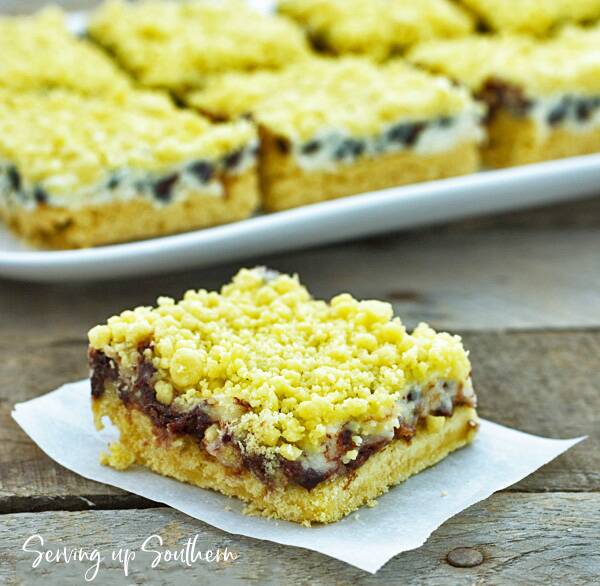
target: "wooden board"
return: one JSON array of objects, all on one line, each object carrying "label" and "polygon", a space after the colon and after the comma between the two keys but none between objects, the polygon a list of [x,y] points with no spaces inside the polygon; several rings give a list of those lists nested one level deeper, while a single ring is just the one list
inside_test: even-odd
[{"label": "wooden board", "polygon": [[[70,548],[98,549],[104,559],[94,584],[166,584],[239,585],[248,583],[280,586],[301,584],[307,586],[417,584],[437,585],[508,584],[557,584],[581,585],[595,583],[600,573],[600,551],[598,547],[598,528],[600,524],[600,494],[530,494],[514,493],[496,495],[449,520],[420,549],[398,555],[374,576],[317,553],[227,534],[170,509],[116,511],[24,513],[4,516],[0,529],[0,547],[3,562],[0,566],[0,584],[28,575],[27,584],[47,584],[48,575],[52,575],[53,583],[83,583],[82,576],[93,563],[48,564],[43,562],[35,573],[29,571],[36,554],[21,551],[21,546],[29,536],[41,535],[45,540],[43,549]],[[163,546],[152,538],[145,549],[180,550],[188,539],[198,535],[197,551],[226,549],[238,559],[217,563],[197,562],[190,567],[162,561],[153,570],[150,566],[157,554],[141,552],[141,544],[152,535],[161,535]],[[483,562],[474,568],[459,568],[449,565],[446,559],[448,553],[458,547],[474,548],[483,555]],[[137,553],[130,565],[128,579],[123,576],[122,565],[110,559],[114,548],[124,548]],[[42,549],[35,538],[29,543],[28,550]],[[356,520],[356,530],[360,531],[360,520]]]}]

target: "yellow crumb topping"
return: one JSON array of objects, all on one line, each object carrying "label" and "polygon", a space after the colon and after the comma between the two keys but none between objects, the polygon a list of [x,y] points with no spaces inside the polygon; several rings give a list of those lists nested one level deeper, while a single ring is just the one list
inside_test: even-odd
[{"label": "yellow crumb topping", "polygon": [[110,93],[129,84],[127,76],[99,49],[87,41],[75,37],[67,30],[62,12],[55,8],[51,8],[42,11],[33,16],[5,17],[0,18],[0,86],[20,91],[53,88],[63,88],[87,94]]},{"label": "yellow crumb topping", "polygon": [[473,31],[473,19],[467,12],[449,0],[279,0],[278,9],[281,13],[294,19],[305,28],[318,46],[323,46],[338,54],[352,53],[366,55],[379,59],[385,58],[403,48],[419,41],[440,37],[444,38],[462,36]]},{"label": "yellow crumb topping", "polygon": [[295,140],[306,140],[325,130],[342,130],[356,136],[372,136],[401,119],[425,119],[430,117],[455,115],[474,105],[466,90],[452,86],[448,80],[419,71],[399,61],[378,65],[368,60],[354,57],[337,59],[310,59],[277,73],[227,74],[210,80],[205,89],[191,94],[187,100],[192,106],[217,117],[230,118],[251,112],[258,123],[268,127],[271,132]]},{"label": "yellow crumb topping", "polygon": [[510,82],[523,88],[532,95],[546,96],[566,92],[575,92],[585,94],[596,94],[600,92],[600,51],[593,49],[591,34],[586,35],[580,28],[580,33],[572,29],[570,35],[544,41],[536,41],[531,37],[508,35],[499,37],[476,35],[459,39],[424,43],[411,50],[408,55],[409,61],[435,72],[444,74],[476,91],[490,78],[497,78]]},{"label": "yellow crumb topping", "polygon": [[94,185],[112,170],[136,170],[158,172],[192,160],[218,157],[237,149],[255,138],[255,130],[248,122],[240,121],[230,124],[214,125],[195,113],[177,109],[168,97],[158,92],[128,91],[113,95],[110,99],[85,97],[68,91],[56,90],[42,93],[30,92],[20,94],[0,89],[0,159],[15,165],[26,182],[43,184],[44,188],[63,195],[75,194],[78,189]]},{"label": "yellow crumb topping", "polygon": [[[242,269],[220,292],[188,291],[179,303],[170,298],[158,298],[158,307],[139,307],[110,318],[106,324],[97,326],[88,333],[91,347],[117,358],[123,370],[136,365],[139,345],[151,343],[145,354],[157,370],[156,394],[160,402],[171,400],[176,407],[187,408],[202,401],[218,411],[220,419],[237,418],[237,431],[246,431],[262,446],[274,448],[285,458],[295,460],[302,450],[318,447],[332,428],[350,421],[356,425],[355,434],[373,433],[395,413],[396,402],[403,398],[411,386],[442,380],[465,382],[470,375],[470,363],[459,337],[436,332],[423,323],[409,334],[388,303],[356,300],[348,294],[341,294],[327,302],[313,299],[297,277],[270,274],[263,269]],[[248,405],[249,411],[240,411],[239,404]]]},{"label": "yellow crumb topping", "polygon": [[543,35],[549,32],[553,28],[566,22],[581,22],[600,18],[600,2],[596,0],[460,0],[463,4],[473,11],[489,26],[497,31]]},{"label": "yellow crumb topping", "polygon": [[121,63],[145,85],[179,90],[200,85],[208,74],[230,70],[248,70],[260,68],[279,68],[307,55],[308,49],[303,33],[290,22],[280,17],[261,14],[251,9],[241,0],[171,2],[151,0],[134,3],[114,0],[104,4],[93,17],[89,29],[91,36],[115,53]]}]

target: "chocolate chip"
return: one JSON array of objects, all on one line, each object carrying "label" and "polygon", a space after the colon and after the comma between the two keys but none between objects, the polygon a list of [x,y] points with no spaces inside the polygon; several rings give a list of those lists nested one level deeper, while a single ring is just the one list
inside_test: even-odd
[{"label": "chocolate chip", "polygon": [[240,163],[242,159],[243,152],[241,149],[229,154],[224,157],[223,162],[226,169],[231,170],[237,167]]},{"label": "chocolate chip", "polygon": [[34,188],[34,193],[33,191],[34,198],[38,204],[42,204],[47,203],[48,199],[48,195],[46,191],[40,186],[39,185]]},{"label": "chocolate chip", "polygon": [[576,104],[575,110],[577,119],[583,122],[589,120],[591,117],[594,109],[594,105],[593,100],[580,99]]},{"label": "chocolate chip", "polygon": [[21,187],[21,178],[20,174],[15,166],[10,166],[7,170],[7,174],[8,178],[11,188],[15,191],[19,191]]},{"label": "chocolate chip", "polygon": [[308,142],[303,145],[301,150],[303,154],[310,155],[315,153],[320,150],[321,146],[321,142],[317,140],[313,140]]},{"label": "chocolate chip", "polygon": [[478,549],[467,547],[460,547],[452,550],[446,555],[447,562],[454,567],[463,568],[469,568],[479,566],[483,561],[483,555]]},{"label": "chocolate chip", "polygon": [[365,148],[365,144],[361,141],[354,139],[345,139],[334,152],[334,157],[339,160],[349,157],[358,157],[364,152]]},{"label": "chocolate chip", "polygon": [[475,97],[480,100],[486,103],[488,107],[488,112],[486,118],[489,121],[499,110],[503,108],[507,109],[516,116],[523,116],[527,114],[533,105],[532,101],[528,99],[523,88],[504,81],[498,78],[489,78]]},{"label": "chocolate chip", "polygon": [[171,201],[173,188],[179,177],[179,173],[175,173],[161,179],[154,184],[154,191],[155,197],[161,201],[166,202]]},{"label": "chocolate chip", "polygon": [[408,394],[406,398],[407,402],[413,402],[417,400],[420,397],[421,393],[419,389],[412,389]]},{"label": "chocolate chip", "polygon": [[285,138],[281,137],[277,137],[275,140],[275,144],[278,151],[282,154],[289,154],[290,150],[290,143]]},{"label": "chocolate chip", "polygon": [[120,176],[117,174],[113,174],[109,179],[107,183],[107,187],[112,190],[116,188],[119,185],[120,181]]},{"label": "chocolate chip", "polygon": [[97,398],[101,396],[105,389],[106,381],[113,381],[117,379],[118,375],[118,370],[114,361],[106,356],[103,352],[95,349],[89,349],[88,358],[89,365],[92,371],[91,380],[91,392],[92,396]]},{"label": "chocolate chip", "polygon": [[562,100],[561,103],[551,110],[548,115],[547,120],[548,124],[552,126],[558,125],[564,121],[567,116],[569,104],[568,100]]},{"label": "chocolate chip", "polygon": [[394,142],[411,146],[415,144],[419,136],[425,127],[425,123],[404,123],[393,126],[388,132],[387,137],[390,142]]},{"label": "chocolate chip", "polygon": [[280,457],[280,464],[283,472],[288,479],[309,491],[325,480],[334,473],[335,469],[332,469],[326,472],[320,472],[312,468],[305,468],[299,461],[290,461]]},{"label": "chocolate chip", "polygon": [[197,178],[200,182],[204,183],[208,183],[212,178],[214,169],[212,165],[206,161],[197,161],[188,166],[188,171]]},{"label": "chocolate chip", "polygon": [[454,120],[452,117],[448,116],[443,116],[438,119],[438,123],[440,127],[444,128],[448,128],[454,124]]}]

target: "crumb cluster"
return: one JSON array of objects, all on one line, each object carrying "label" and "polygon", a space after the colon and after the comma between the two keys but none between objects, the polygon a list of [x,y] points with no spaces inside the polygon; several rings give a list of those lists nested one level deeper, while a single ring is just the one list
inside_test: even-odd
[{"label": "crumb cluster", "polygon": [[600,18],[600,3],[596,0],[461,0],[463,4],[473,11],[489,26],[496,31],[524,33],[539,35],[543,35],[565,22],[583,22]]},{"label": "crumb cluster", "polygon": [[0,87],[21,91],[60,88],[87,95],[107,94],[122,90],[130,85],[129,79],[103,51],[88,41],[75,37],[66,28],[64,14],[56,8],[49,8],[31,16],[0,18]]},{"label": "crumb cluster", "polygon": [[453,86],[447,79],[419,71],[399,61],[393,61],[385,65],[378,65],[366,59],[348,57],[337,59],[312,59],[304,61],[281,72],[231,73],[216,77],[209,81],[203,90],[192,93],[189,97],[190,104],[211,115],[223,118],[230,118],[251,112],[257,122],[269,128],[272,133],[294,140],[306,140],[325,130],[338,129],[355,136],[372,136],[381,132],[385,127],[404,119],[419,120],[445,116],[453,116],[474,108],[474,103],[466,90]]},{"label": "crumb cluster", "polygon": [[600,53],[598,49],[600,36],[597,29],[590,30],[570,28],[551,40],[537,40],[532,37],[517,35],[491,36],[485,35],[474,35],[452,40],[435,40],[417,46],[407,55],[411,62],[456,80],[477,91],[489,78],[497,78],[514,84],[535,95],[549,95],[566,92],[588,94],[600,94]]},{"label": "crumb cluster", "polygon": [[445,0],[279,0],[278,9],[281,13],[292,18],[307,30],[316,45],[339,54],[353,53],[383,59],[414,43],[436,37],[452,37],[465,35],[472,31],[474,23],[472,16],[455,3]]},{"label": "crumb cluster", "polygon": [[93,16],[89,30],[93,38],[113,52],[121,64],[145,85],[176,90],[200,86],[208,75],[227,70],[249,70],[261,68],[279,68],[308,55],[308,47],[302,32],[285,19],[261,14],[251,9],[241,0],[225,0],[218,2],[160,2],[153,0],[131,3],[120,0],[113,0],[104,4]]}]

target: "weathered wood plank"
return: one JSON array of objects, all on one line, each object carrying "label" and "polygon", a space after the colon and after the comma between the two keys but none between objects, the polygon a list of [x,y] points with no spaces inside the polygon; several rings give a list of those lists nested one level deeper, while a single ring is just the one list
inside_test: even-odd
[{"label": "weathered wood plank", "polygon": [[[464,341],[471,350],[475,382],[480,399],[480,412],[483,417],[532,433],[554,437],[570,437],[589,434],[589,439],[518,485],[513,490],[542,491],[577,491],[600,490],[600,394],[597,374],[600,370],[600,331],[589,332],[520,333],[468,333]],[[51,390],[64,382],[84,377],[87,373],[84,341],[70,340],[60,343],[52,338],[24,335],[19,339],[0,342],[0,353],[3,357],[3,375],[0,379],[0,512],[48,509],[84,509],[93,505],[103,508],[141,506],[141,499],[103,485],[84,480],[60,467],[43,454],[10,419],[11,405]]]},{"label": "weathered wood plank", "polygon": [[180,297],[187,288],[220,288],[241,266],[266,265],[287,272],[298,273],[315,296],[327,298],[346,290],[361,298],[375,298],[391,301],[408,326],[424,320],[441,329],[488,330],[600,327],[600,230],[594,228],[529,230],[516,229],[448,230],[413,232],[283,255],[255,258],[240,264],[157,277],[82,285],[35,285],[3,281],[0,290],[0,316],[3,331],[11,335],[36,331],[43,322],[45,332],[54,332],[64,337],[81,337],[88,328],[123,309],[142,304],[153,304],[159,294]]},{"label": "weathered wood plank", "polygon": [[[0,529],[0,582],[24,581],[28,584],[67,583],[83,583],[82,576],[91,563],[49,564],[43,562],[36,570],[30,567],[36,554],[20,551],[23,544],[30,535],[42,535],[45,540],[44,548],[73,547],[91,550],[96,547],[105,560],[101,565],[95,583],[128,584],[167,584],[182,583],[217,584],[320,585],[436,584],[541,584],[566,583],[574,585],[595,583],[600,575],[600,551],[597,546],[600,521],[600,494],[515,494],[498,494],[458,515],[438,529],[422,548],[396,556],[374,576],[317,553],[227,534],[170,509],[22,514],[4,516]],[[140,552],[141,543],[152,534],[163,537],[163,549],[176,550],[184,546],[187,539],[198,535],[197,551],[225,549],[240,556],[234,561],[216,563],[198,562],[187,568],[177,563],[162,562],[154,569],[149,567],[156,554]],[[455,568],[446,563],[447,553],[457,547],[473,547],[484,555],[483,564],[472,568]],[[126,579],[118,562],[110,561],[111,551],[126,548],[137,553]],[[40,549],[37,541],[28,549]]]}]

